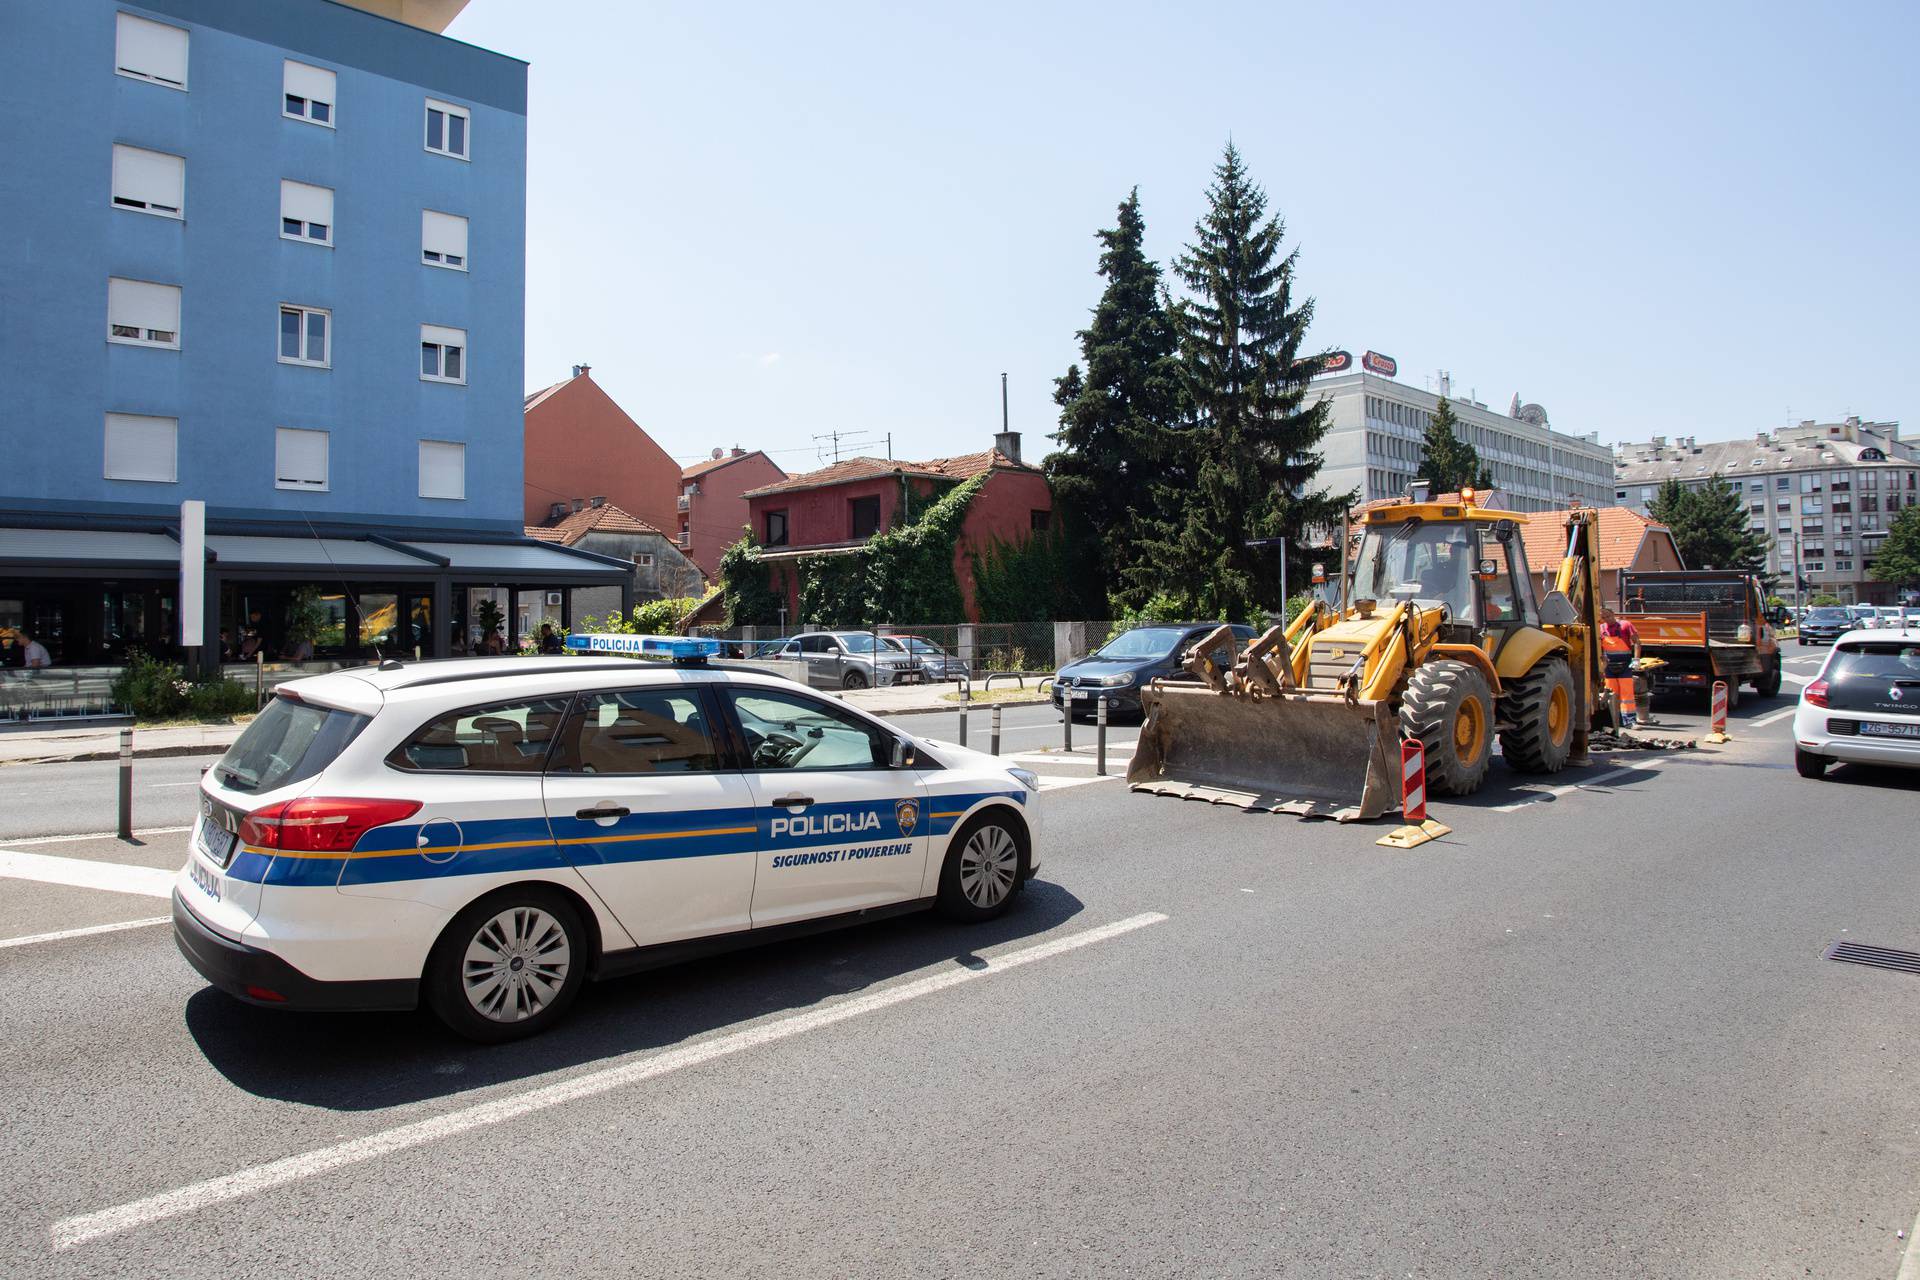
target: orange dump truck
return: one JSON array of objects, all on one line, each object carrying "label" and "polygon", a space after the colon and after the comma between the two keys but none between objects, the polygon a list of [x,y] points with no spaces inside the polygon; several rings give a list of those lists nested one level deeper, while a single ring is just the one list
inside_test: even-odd
[{"label": "orange dump truck", "polygon": [[1727,682],[1730,706],[1738,704],[1741,683],[1749,684],[1761,698],[1777,695],[1781,682],[1781,655],[1774,626],[1766,620],[1761,584],[1752,574],[1710,571],[1627,572],[1623,575],[1620,613],[1638,632],[1642,656],[1664,661],[1653,677],[1655,694],[1684,689],[1707,692],[1715,681]]}]

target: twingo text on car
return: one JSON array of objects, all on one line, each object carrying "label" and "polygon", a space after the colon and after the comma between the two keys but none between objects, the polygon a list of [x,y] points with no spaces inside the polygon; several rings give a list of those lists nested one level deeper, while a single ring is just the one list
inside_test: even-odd
[{"label": "twingo text on car", "polygon": [[[502,1040],[539,1031],[563,1013],[582,983],[716,951],[930,907],[962,921],[1000,914],[1038,867],[1035,775],[963,748],[907,737],[883,721],[775,676],[596,656],[409,663],[345,670],[286,684],[200,784],[200,814],[172,897],[176,940],[189,961],[214,985],[252,1004],[311,1009],[404,1009],[425,1001],[451,1028],[478,1040]],[[644,637],[642,651],[701,656],[714,642]]]},{"label": "twingo text on car", "polygon": [[[1178,673],[1184,652],[1222,624],[1216,623],[1155,623],[1134,627],[1108,640],[1098,651],[1060,667],[1054,681],[1052,697],[1055,707],[1071,707],[1072,714],[1093,716],[1100,701],[1105,701],[1110,715],[1138,715],[1141,710],[1140,689],[1154,678]],[[1234,624],[1233,633],[1242,646],[1256,636],[1251,626]]]},{"label": "twingo text on car", "polygon": [[1804,688],[1794,718],[1795,766],[1803,777],[1820,778],[1834,761],[1920,769],[1920,626],[1897,630],[1853,630],[1841,636],[1829,652],[1817,677]]}]

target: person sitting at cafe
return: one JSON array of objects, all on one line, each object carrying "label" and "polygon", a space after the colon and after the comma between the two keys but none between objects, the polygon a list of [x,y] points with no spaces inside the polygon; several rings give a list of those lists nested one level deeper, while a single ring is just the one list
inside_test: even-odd
[{"label": "person sitting at cafe", "polygon": [[538,645],[539,652],[543,655],[563,655],[565,651],[563,642],[560,636],[555,633],[550,623],[542,623],[539,634]]},{"label": "person sitting at cafe", "polygon": [[52,666],[52,660],[49,651],[24,630],[19,633],[19,638],[23,651],[23,665],[28,669],[44,669]]},{"label": "person sitting at cafe", "polygon": [[17,639],[15,633],[10,630],[0,630],[0,668],[20,668],[24,662],[24,649]]},{"label": "person sitting at cafe", "polygon": [[242,661],[253,661],[262,649],[262,640],[258,631],[251,629],[244,631],[239,651],[239,656]]}]

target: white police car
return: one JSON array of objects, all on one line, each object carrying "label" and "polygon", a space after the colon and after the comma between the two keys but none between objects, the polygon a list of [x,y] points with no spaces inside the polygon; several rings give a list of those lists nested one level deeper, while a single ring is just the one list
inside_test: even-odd
[{"label": "white police car", "polygon": [[775,676],[698,665],[711,642],[661,640],[655,647],[691,660],[673,665],[607,657],[463,660],[350,669],[286,684],[203,780],[190,853],[173,890],[174,935],[183,954],[212,984],[250,1003],[302,1009],[404,1009],[424,1001],[455,1030],[478,1040],[503,1040],[540,1031],[563,1012],[583,983],[731,948],[929,908],[964,921],[1001,914],[1037,868],[1035,776],[964,748],[907,737],[883,721]]},{"label": "white police car", "polygon": [[1920,628],[1909,627],[1901,630],[1855,629],[1837,638],[1818,674],[1802,691],[1794,718],[1795,766],[1801,777],[1820,778],[1835,761],[1920,769]]}]

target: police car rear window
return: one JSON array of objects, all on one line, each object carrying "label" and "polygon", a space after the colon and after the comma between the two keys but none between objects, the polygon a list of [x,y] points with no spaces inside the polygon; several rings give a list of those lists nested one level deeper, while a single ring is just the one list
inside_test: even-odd
[{"label": "police car rear window", "polygon": [[269,791],[311,778],[332,762],[370,720],[366,716],[276,697],[261,711],[214,768],[215,779],[230,789],[252,793]]},{"label": "police car rear window", "polygon": [[388,763],[397,768],[432,772],[539,773],[545,765],[547,753],[568,707],[565,697],[516,701],[458,710],[428,721],[388,757]]}]

